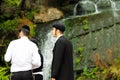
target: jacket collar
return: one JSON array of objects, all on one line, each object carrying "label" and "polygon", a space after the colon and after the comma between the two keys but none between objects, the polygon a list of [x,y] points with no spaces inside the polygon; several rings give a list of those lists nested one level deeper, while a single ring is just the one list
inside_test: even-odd
[{"label": "jacket collar", "polygon": [[64,35],[62,34],[60,35],[55,39],[57,40],[62,36]]}]

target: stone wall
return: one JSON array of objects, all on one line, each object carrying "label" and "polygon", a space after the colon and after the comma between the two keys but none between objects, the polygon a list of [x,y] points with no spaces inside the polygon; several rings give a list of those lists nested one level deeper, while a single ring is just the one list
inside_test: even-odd
[{"label": "stone wall", "polygon": [[65,25],[67,26],[66,33],[65,33],[68,38],[73,42],[74,48],[74,54],[75,70],[83,69],[85,66],[89,67],[93,67],[95,65],[100,66],[98,65],[97,65],[96,60],[98,60],[104,62],[110,62],[110,57],[107,56],[111,56],[111,58],[115,58],[120,52],[119,48],[120,46],[120,27],[120,11],[112,12],[114,11],[104,11],[104,12],[96,14],[85,15],[83,16],[72,17],[62,20]]}]

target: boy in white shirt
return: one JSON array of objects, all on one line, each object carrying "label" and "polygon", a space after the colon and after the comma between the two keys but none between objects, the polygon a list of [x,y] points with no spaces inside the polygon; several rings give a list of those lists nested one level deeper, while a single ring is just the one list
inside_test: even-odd
[{"label": "boy in white shirt", "polygon": [[20,29],[19,36],[21,38],[11,41],[8,47],[6,52],[5,57],[4,56],[6,62],[11,62],[11,70],[10,68],[11,76],[11,80],[33,80],[32,72],[31,70],[39,67],[41,64],[40,60],[41,60],[39,56],[38,49],[38,47],[34,43],[30,41],[28,37],[30,33],[30,29],[29,26],[25,25],[23,27],[22,25],[21,31]]}]

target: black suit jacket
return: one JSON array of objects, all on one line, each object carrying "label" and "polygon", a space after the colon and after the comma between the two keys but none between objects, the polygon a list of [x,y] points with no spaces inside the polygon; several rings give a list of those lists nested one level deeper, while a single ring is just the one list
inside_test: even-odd
[{"label": "black suit jacket", "polygon": [[52,69],[51,73],[51,77],[53,78],[56,78],[56,80],[74,80],[73,65],[73,47],[71,42],[67,40],[64,36],[62,36],[56,41],[53,51],[53,56],[52,67],[51,71]]}]

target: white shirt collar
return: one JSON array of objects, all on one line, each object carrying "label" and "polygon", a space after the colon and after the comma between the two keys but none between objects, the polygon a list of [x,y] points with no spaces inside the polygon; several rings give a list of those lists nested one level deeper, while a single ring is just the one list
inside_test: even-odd
[{"label": "white shirt collar", "polygon": [[28,39],[28,37],[24,36],[19,39]]},{"label": "white shirt collar", "polygon": [[57,40],[62,36],[64,35],[62,34],[58,36],[57,36],[56,40]]}]

